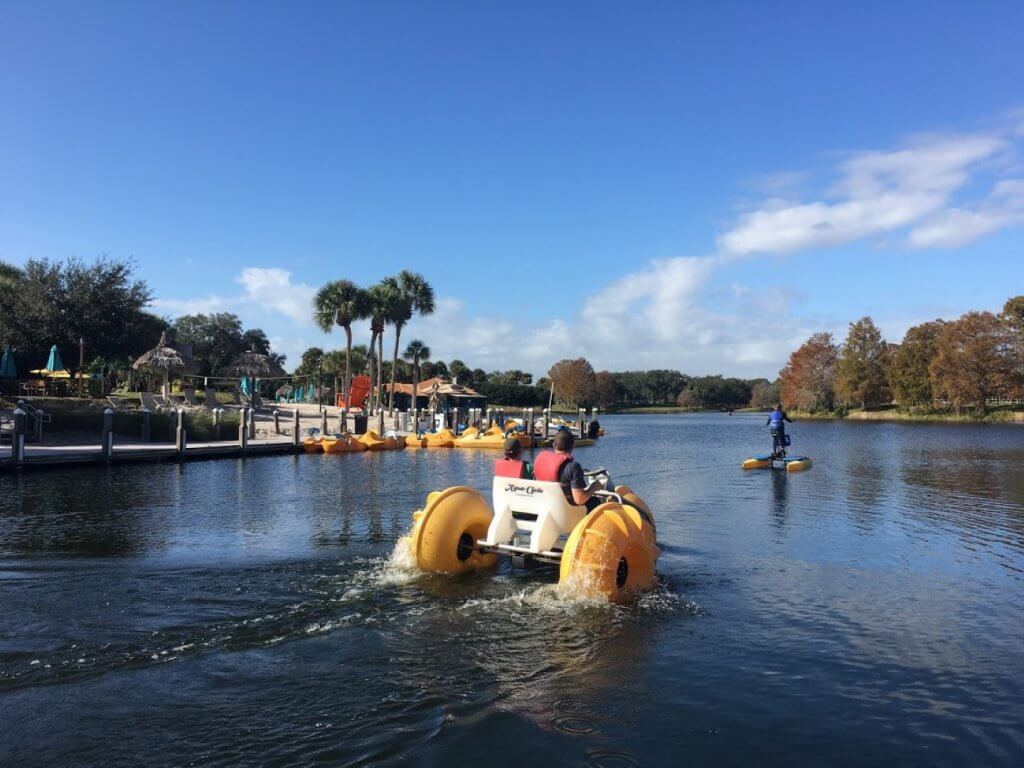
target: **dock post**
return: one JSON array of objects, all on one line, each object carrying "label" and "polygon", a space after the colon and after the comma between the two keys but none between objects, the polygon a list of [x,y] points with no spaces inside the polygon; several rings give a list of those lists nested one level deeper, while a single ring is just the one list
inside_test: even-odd
[{"label": "dock post", "polygon": [[339,417],[340,423],[340,430],[342,434],[348,434],[348,410],[347,406],[341,408]]},{"label": "dock post", "polygon": [[215,441],[221,440],[221,418],[223,409],[215,407],[212,411],[212,418],[213,436]]},{"label": "dock post", "polygon": [[543,411],[542,432],[541,437],[542,440],[547,440],[549,435],[550,408],[545,408]]},{"label": "dock post", "polygon": [[378,435],[382,437],[384,433],[384,411],[382,407],[378,414]]},{"label": "dock post", "polygon": [[180,408],[177,411],[176,444],[176,448],[179,460],[184,459],[187,449],[187,434],[184,419],[184,409]]},{"label": "dock post", "polygon": [[273,409],[273,417],[274,429],[275,435],[280,435],[280,411],[277,409]]},{"label": "dock post", "polygon": [[320,414],[320,428],[321,438],[327,434],[327,414],[326,410],[322,410]]},{"label": "dock post", "polygon": [[293,446],[297,449],[299,446],[301,441],[300,434],[300,414],[298,408],[295,408],[292,413],[292,440]]},{"label": "dock post", "polygon": [[578,437],[582,439],[585,437],[585,432],[586,412],[584,408],[578,408]]},{"label": "dock post", "polygon": [[142,421],[141,430],[141,440],[147,443],[151,441],[151,411],[144,407],[141,410]]},{"label": "dock post", "polygon": [[436,409],[432,407],[429,410],[429,423],[427,431],[432,432],[436,429]]},{"label": "dock post", "polygon": [[247,408],[243,406],[239,423],[239,444],[241,453],[244,457],[248,448],[248,419]]},{"label": "dock post", "polygon": [[107,407],[103,412],[102,439],[102,450],[101,454],[104,461],[111,462],[113,457],[113,412],[111,408]]},{"label": "dock post", "polygon": [[22,402],[19,400],[19,404],[13,412],[14,422],[14,432],[12,438],[12,460],[16,466],[20,466],[24,463],[25,457],[26,412],[21,408]]},{"label": "dock post", "polygon": [[255,408],[248,408],[248,417],[247,422],[249,439],[255,439],[256,435],[255,420]]}]

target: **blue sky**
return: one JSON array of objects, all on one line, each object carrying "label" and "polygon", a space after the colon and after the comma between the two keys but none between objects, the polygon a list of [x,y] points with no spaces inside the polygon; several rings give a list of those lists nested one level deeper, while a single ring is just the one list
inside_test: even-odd
[{"label": "blue sky", "polygon": [[1024,5],[1017,3],[875,3],[859,9],[819,3],[217,3],[19,3],[0,4],[0,258],[18,263],[38,257],[134,257],[163,314],[226,309],[263,328],[294,363],[304,346],[341,344],[313,328],[307,306],[315,286],[339,276],[367,284],[405,267],[422,271],[438,288],[439,312],[410,329],[442,357],[488,368],[522,367],[541,372],[560,357],[585,355],[599,368],[673,367],[689,372],[772,376],[805,336],[871,314],[893,341],[912,323],[978,308],[997,309],[1009,295],[1024,292],[1024,45]]}]

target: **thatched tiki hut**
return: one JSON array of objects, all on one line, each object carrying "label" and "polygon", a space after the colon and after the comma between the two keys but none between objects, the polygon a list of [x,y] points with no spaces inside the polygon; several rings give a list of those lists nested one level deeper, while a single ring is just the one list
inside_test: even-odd
[{"label": "thatched tiki hut", "polygon": [[228,376],[237,377],[264,378],[279,378],[287,375],[282,367],[271,356],[251,350],[238,356],[225,368],[224,373]]},{"label": "thatched tiki hut", "polygon": [[192,368],[191,364],[175,347],[171,346],[167,338],[167,330],[161,333],[160,341],[157,346],[141,355],[132,365],[135,370],[152,373],[162,374],[162,393],[165,398],[169,396],[169,379],[172,374],[187,372]]}]

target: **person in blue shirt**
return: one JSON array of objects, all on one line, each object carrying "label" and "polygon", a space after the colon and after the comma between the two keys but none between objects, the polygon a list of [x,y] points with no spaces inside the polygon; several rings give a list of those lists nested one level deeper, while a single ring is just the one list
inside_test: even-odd
[{"label": "person in blue shirt", "polygon": [[773,455],[784,455],[786,442],[784,422],[793,422],[783,410],[781,404],[776,404],[774,410],[770,413],[767,421],[767,425],[773,438]]}]

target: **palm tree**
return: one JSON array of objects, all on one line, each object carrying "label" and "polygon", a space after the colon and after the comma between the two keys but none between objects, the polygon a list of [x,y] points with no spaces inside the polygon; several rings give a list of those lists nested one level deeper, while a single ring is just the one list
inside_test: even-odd
[{"label": "palm tree", "polygon": [[345,371],[342,390],[347,399],[351,383],[352,323],[367,318],[369,309],[369,299],[367,291],[348,280],[341,279],[329,282],[318,291],[314,299],[316,324],[325,332],[329,332],[335,326],[343,328],[346,335]]},{"label": "palm tree", "polygon": [[368,289],[369,306],[368,306],[371,323],[370,366],[371,382],[371,392],[374,396],[375,408],[379,408],[382,402],[381,392],[382,378],[383,337],[386,325],[396,315],[396,306],[399,300],[399,294],[395,285],[386,278]]},{"label": "palm tree", "polygon": [[422,315],[432,314],[435,309],[435,300],[433,288],[421,274],[403,270],[395,278],[386,278],[398,292],[399,299],[395,305],[395,311],[391,319],[395,327],[395,334],[391,372],[391,391],[389,401],[389,413],[393,412],[395,380],[400,346],[400,337],[402,329],[415,313]]},{"label": "palm tree", "polygon": [[418,406],[418,396],[417,391],[421,372],[420,363],[429,361],[431,354],[431,350],[421,340],[414,340],[410,341],[403,354],[403,358],[410,362],[412,366],[412,397],[410,410],[414,412]]}]

